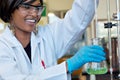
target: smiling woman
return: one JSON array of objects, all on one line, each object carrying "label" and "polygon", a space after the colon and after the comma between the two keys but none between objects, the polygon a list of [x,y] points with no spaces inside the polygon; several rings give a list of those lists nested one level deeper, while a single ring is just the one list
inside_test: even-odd
[{"label": "smiling woman", "polygon": [[25,1],[19,2],[21,3],[17,6],[16,7],[12,13],[11,12],[10,21],[9,19],[10,26],[8,27],[12,27],[12,28],[14,32],[13,32],[14,34],[17,38],[22,44],[23,48],[24,46],[25,48],[30,41],[31,32],[35,30],[37,22],[40,20],[41,15],[43,8],[43,7],[40,2],[41,1],[37,0],[32,1],[29,0]]},{"label": "smiling woman", "polygon": [[0,34],[0,79],[5,80],[15,80],[13,79],[20,80],[70,80],[71,78],[70,74],[84,65],[85,63],[94,61],[95,62],[99,62],[105,59],[104,55],[105,55],[102,48],[98,46],[87,46],[78,51],[75,56],[74,56],[69,59],[68,59],[60,64],[57,64],[57,60],[63,56],[67,54],[66,53],[72,46],[75,42],[79,41],[79,37],[81,36],[92,19],[94,14],[94,0],[74,0],[72,8],[70,11],[68,11],[64,19],[58,19],[58,20],[43,27],[40,24],[37,28],[37,32],[35,34],[34,32],[36,28],[36,25],[41,18],[41,13],[43,12],[44,8],[43,4],[43,0],[0,0],[0,17],[4,22],[9,23],[2,34]]}]

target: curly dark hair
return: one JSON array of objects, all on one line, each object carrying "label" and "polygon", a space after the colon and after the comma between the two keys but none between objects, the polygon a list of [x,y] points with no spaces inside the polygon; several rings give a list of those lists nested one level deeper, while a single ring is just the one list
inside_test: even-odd
[{"label": "curly dark hair", "polygon": [[[11,16],[11,15],[15,10],[16,9],[17,9],[20,4],[26,0],[0,0],[0,17],[4,22],[9,23]],[[43,0],[40,0],[41,4],[42,6],[43,4]],[[36,0],[30,0],[34,2]]]}]

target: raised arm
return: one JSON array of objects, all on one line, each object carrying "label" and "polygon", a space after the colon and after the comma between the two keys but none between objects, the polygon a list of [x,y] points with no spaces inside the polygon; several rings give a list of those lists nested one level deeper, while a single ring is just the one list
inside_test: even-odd
[{"label": "raised arm", "polygon": [[[50,25],[51,30],[53,35],[53,40],[56,40],[54,41],[55,43],[56,53],[61,55],[58,55],[58,57],[61,57],[77,40],[78,42],[78,40],[83,33],[83,31],[84,33],[87,27],[90,23],[93,18],[95,11],[95,5],[94,0],[74,0],[72,7],[72,9],[67,12],[64,19],[57,20],[57,22]],[[98,0],[97,0],[97,4],[98,2]]]}]

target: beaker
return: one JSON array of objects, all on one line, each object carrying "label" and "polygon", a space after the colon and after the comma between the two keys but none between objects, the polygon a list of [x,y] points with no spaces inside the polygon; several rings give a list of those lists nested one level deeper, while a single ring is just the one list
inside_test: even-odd
[{"label": "beaker", "polygon": [[[87,64],[87,68],[86,72],[89,74],[95,74],[93,75],[98,74],[105,74],[108,70],[107,66],[107,62],[105,60],[99,63],[95,62],[93,62]],[[102,38],[93,38],[92,40],[91,38],[92,45],[97,45],[102,46]]]}]

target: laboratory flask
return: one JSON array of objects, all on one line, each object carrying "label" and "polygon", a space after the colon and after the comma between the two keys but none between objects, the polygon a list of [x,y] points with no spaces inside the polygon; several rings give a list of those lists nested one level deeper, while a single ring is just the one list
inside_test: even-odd
[{"label": "laboratory flask", "polygon": [[[104,74],[108,71],[107,66],[107,62],[105,60],[99,63],[95,62],[88,63],[87,66],[86,72],[89,74],[95,74],[93,75],[98,74]],[[102,38],[94,38],[92,39],[91,40],[91,44],[93,45],[97,45],[102,46]]]}]

